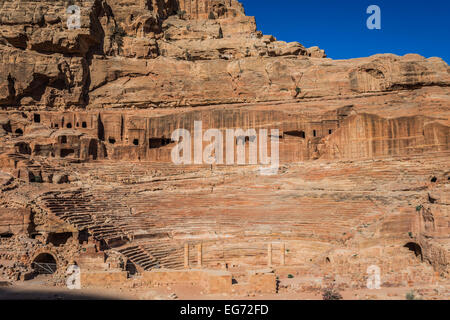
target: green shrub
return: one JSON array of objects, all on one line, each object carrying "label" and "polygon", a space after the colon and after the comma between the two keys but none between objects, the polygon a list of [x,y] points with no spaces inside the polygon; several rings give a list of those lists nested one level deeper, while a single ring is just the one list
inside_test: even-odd
[{"label": "green shrub", "polygon": [[185,59],[188,61],[192,61],[192,57],[188,50],[186,49],[184,53],[185,55]]},{"label": "green shrub", "polygon": [[178,9],[177,14],[180,19],[184,19],[184,17],[186,13],[187,12],[183,10],[179,10]]},{"label": "green shrub", "polygon": [[291,274],[288,274],[288,278],[291,279],[295,277]]},{"label": "green shrub", "polygon": [[126,33],[120,26],[114,25],[115,26],[111,28],[111,34],[110,38],[111,42],[116,44],[120,53],[121,50],[123,46],[123,38],[126,34]]},{"label": "green shrub", "polygon": [[341,300],[343,299],[342,295],[338,292],[334,285],[331,285],[323,290],[323,292],[322,296],[323,300]]},{"label": "green shrub", "polygon": [[416,298],[414,291],[409,291],[411,292],[406,293],[406,300],[415,300]]}]

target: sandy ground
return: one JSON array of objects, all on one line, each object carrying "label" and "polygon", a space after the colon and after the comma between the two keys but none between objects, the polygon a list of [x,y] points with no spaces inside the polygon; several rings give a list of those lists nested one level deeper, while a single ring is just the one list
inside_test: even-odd
[{"label": "sandy ground", "polygon": [[[0,281],[0,300],[17,300],[21,299],[44,300],[96,300],[100,299],[133,300],[169,300],[173,299],[188,300],[322,300],[321,294],[308,292],[300,293],[267,294],[243,295],[229,295],[225,294],[211,295],[203,293],[201,287],[189,285],[180,285],[168,287],[152,288],[83,288],[79,290],[73,290],[63,287],[49,286],[46,278],[42,276],[29,281],[23,282],[8,283],[4,281]],[[413,291],[418,292],[416,288],[384,288],[377,290],[371,290],[367,289],[363,290],[343,291],[341,294],[345,300],[405,300],[407,293]],[[450,297],[441,297],[441,298],[449,301]]]}]

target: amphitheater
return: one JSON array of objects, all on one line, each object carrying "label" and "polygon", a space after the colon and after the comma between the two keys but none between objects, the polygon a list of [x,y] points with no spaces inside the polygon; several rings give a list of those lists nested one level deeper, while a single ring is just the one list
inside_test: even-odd
[{"label": "amphitheater", "polygon": [[[88,0],[81,4],[81,29],[67,30],[65,1],[0,1],[0,237],[0,280],[24,284],[45,274],[51,285],[66,286],[67,268],[74,263],[80,267],[82,287],[149,288],[188,285],[202,292],[200,298],[221,295],[240,298],[262,293],[272,297],[293,297],[304,292],[319,293],[330,284],[351,292],[366,289],[374,266],[380,271],[381,287],[413,290],[425,299],[449,299],[450,295],[450,191],[450,67],[440,58],[425,58],[415,54],[400,56],[385,54],[349,60],[331,60],[319,47],[305,48],[299,42],[287,43],[257,31],[254,17],[248,17],[237,0],[164,0],[143,1],[117,0]],[[194,132],[194,121],[202,121],[203,129],[278,129],[280,167],[274,175],[261,175],[260,165],[248,163],[253,136],[235,137],[233,145],[243,144],[246,154],[246,165],[208,164],[177,165],[171,160],[174,130],[182,128]]]}]

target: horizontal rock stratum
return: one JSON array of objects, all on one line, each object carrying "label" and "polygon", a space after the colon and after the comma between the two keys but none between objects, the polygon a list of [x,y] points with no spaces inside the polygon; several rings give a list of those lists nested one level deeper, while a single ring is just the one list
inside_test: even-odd
[{"label": "horizontal rock stratum", "polygon": [[[449,274],[450,100],[450,66],[439,57],[385,54],[346,60],[332,60],[318,47],[305,48],[301,43],[280,41],[257,30],[255,18],[247,16],[237,0],[148,0],[28,1],[0,0],[0,279],[25,280],[50,270],[54,282],[64,284],[66,267],[75,261],[87,275],[90,285],[143,286],[125,274],[143,273],[152,285],[185,282],[201,283],[210,294],[220,292],[245,297],[251,292],[285,293],[318,292],[334,278],[342,290],[358,290],[366,286],[368,266],[380,267],[383,287],[415,288],[428,298],[444,298],[450,294]],[[280,168],[275,176],[260,176],[257,165],[174,165],[170,156],[175,144],[170,135],[180,127],[194,132],[194,121],[202,121],[203,129],[279,129]],[[66,11],[71,4],[80,8],[80,28],[69,29],[67,23],[76,12]],[[208,270],[204,273],[148,273],[160,269],[183,270],[192,267]],[[208,269],[227,269],[239,285],[232,285],[231,276]],[[254,141],[248,135],[241,140],[245,150]],[[271,283],[272,271],[280,278],[280,286]],[[271,271],[255,272],[269,264]]]}]

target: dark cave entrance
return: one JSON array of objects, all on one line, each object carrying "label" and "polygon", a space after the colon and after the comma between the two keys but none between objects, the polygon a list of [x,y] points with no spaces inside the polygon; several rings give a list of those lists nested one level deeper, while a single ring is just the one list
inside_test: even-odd
[{"label": "dark cave entrance", "polygon": [[305,139],[306,135],[304,131],[298,131],[296,130],[292,131],[287,131],[283,133],[289,136],[299,137],[300,138]]},{"label": "dark cave entrance", "polygon": [[33,117],[35,123],[40,123],[41,119],[40,118],[40,114],[34,114]]},{"label": "dark cave entrance", "polygon": [[16,143],[15,146],[17,148],[17,152],[20,154],[26,154],[31,155],[31,149],[28,143],[22,142],[18,142],[20,143]]},{"label": "dark cave entrance", "polygon": [[126,270],[130,276],[136,276],[134,275],[138,274],[137,268],[136,268],[135,264],[130,261],[127,261],[126,266]]},{"label": "dark cave entrance", "polygon": [[151,149],[158,148],[171,144],[173,141],[170,139],[163,137],[161,138],[150,138],[149,141],[149,148]]},{"label": "dark cave entrance", "polygon": [[5,233],[0,233],[0,238],[11,238],[14,234],[10,232],[3,232]]},{"label": "dark cave entrance", "polygon": [[79,230],[78,236],[78,240],[79,244],[87,243],[89,238],[89,232],[86,230],[81,230],[80,232]]},{"label": "dark cave entrance", "polygon": [[75,150],[73,149],[61,149],[60,152],[60,157],[64,158],[65,157],[69,156],[70,154],[74,154],[75,152]]},{"label": "dark cave entrance", "polygon": [[422,248],[416,243],[412,242],[409,242],[403,246],[407,248],[411,251],[414,252],[415,256],[419,258],[422,262],[423,261]]},{"label": "dark cave entrance", "polygon": [[89,144],[88,155],[92,157],[92,160],[97,160],[98,153],[98,149],[97,142],[95,140],[91,140]]},{"label": "dark cave entrance", "polygon": [[34,272],[36,275],[43,274],[52,274],[56,272],[57,268],[56,259],[51,254],[47,253],[41,253],[33,260],[32,264],[32,268]]},{"label": "dark cave entrance", "polygon": [[72,237],[72,233],[70,232],[64,232],[62,233],[49,233],[48,236],[47,240],[47,244],[51,244],[50,243],[57,247],[65,244],[70,237]]}]

